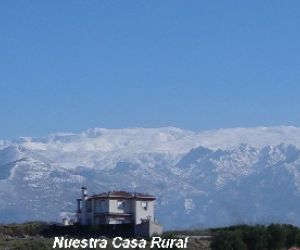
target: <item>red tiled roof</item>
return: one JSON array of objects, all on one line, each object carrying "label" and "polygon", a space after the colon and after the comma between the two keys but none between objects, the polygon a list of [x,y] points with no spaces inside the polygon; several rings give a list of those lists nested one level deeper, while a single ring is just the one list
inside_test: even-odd
[{"label": "red tiled roof", "polygon": [[109,192],[105,192],[93,195],[88,197],[88,199],[106,199],[110,198],[115,199],[140,199],[155,200],[155,197],[147,194],[137,193],[132,193],[124,191],[111,191]]}]

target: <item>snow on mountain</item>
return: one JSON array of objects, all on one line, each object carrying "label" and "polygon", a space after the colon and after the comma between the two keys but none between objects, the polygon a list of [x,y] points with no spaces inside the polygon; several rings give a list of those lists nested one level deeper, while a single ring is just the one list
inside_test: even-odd
[{"label": "snow on mountain", "polygon": [[172,127],[158,128],[104,129],[100,128],[90,129],[81,133],[60,133],[41,138],[22,137],[16,140],[0,142],[0,222],[15,222],[27,220],[57,220],[60,214],[74,211],[80,187],[85,184],[91,193],[115,189],[124,189],[130,191],[148,192],[157,196],[157,217],[166,228],[221,226],[238,223],[257,223],[282,222],[300,225],[300,133],[300,128],[287,126],[280,127],[266,127],[223,129],[198,132],[188,131]]}]

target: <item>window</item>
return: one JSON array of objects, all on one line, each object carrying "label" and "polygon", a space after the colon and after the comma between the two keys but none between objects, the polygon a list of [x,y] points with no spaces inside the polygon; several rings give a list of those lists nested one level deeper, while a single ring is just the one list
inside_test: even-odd
[{"label": "window", "polygon": [[118,200],[117,203],[117,208],[120,209],[124,209],[125,205],[125,201],[121,200]]},{"label": "window", "polygon": [[141,203],[142,209],[143,207],[145,211],[146,210],[148,209],[148,202],[144,201],[142,201]]},{"label": "window", "polygon": [[99,200],[98,202],[97,200],[96,206],[96,210],[99,212],[103,212],[105,209],[105,201],[103,200]]},{"label": "window", "polygon": [[105,201],[104,200],[100,200],[100,209],[103,210],[104,210],[105,206]]}]

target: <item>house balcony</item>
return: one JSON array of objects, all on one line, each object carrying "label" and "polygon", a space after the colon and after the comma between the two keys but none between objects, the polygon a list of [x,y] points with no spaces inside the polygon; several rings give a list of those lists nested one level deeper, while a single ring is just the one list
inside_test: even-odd
[{"label": "house balcony", "polygon": [[134,219],[133,214],[127,213],[113,213],[103,212],[105,213],[97,212],[99,213],[94,213],[94,216],[95,224],[132,224],[134,223]]},{"label": "house balcony", "polygon": [[133,214],[131,213],[124,213],[108,212],[94,212],[94,215],[97,216],[102,216],[117,217],[133,217]]}]

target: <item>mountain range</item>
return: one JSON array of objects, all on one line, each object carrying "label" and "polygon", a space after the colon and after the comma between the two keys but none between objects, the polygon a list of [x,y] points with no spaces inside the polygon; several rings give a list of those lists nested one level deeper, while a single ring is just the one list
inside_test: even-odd
[{"label": "mountain range", "polygon": [[236,128],[220,129],[196,132],[172,127],[111,129],[97,128],[87,130],[81,133],[59,133],[39,138],[21,137],[14,140],[0,140],[0,223],[19,222],[33,220],[59,221],[62,217],[74,212],[76,208],[76,200],[80,195],[80,188],[86,185],[90,194],[111,190],[122,190],[152,194],[157,197],[156,208],[156,217],[164,227],[170,229],[199,227],[203,228],[245,223],[252,224],[273,223],[289,223],[300,226],[300,128],[289,126],[272,127]]}]

